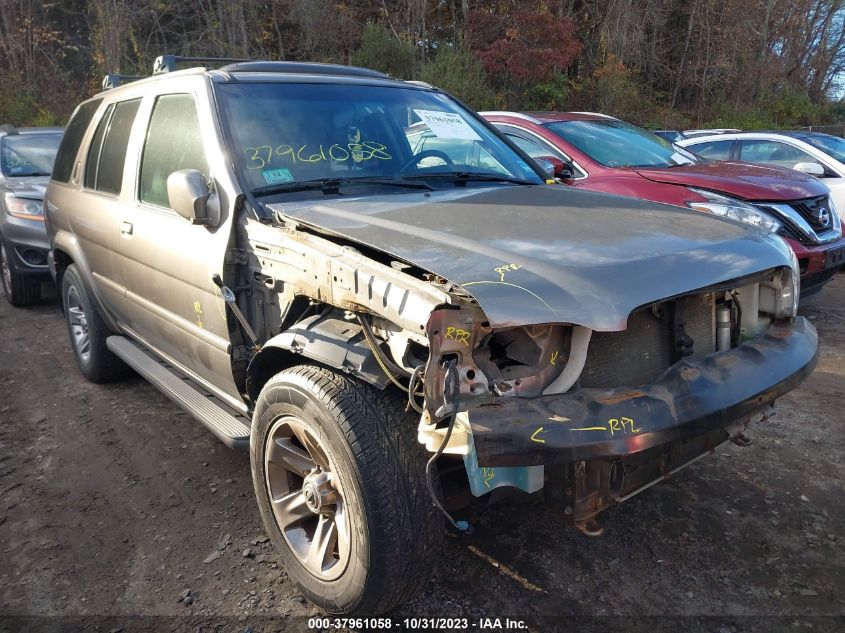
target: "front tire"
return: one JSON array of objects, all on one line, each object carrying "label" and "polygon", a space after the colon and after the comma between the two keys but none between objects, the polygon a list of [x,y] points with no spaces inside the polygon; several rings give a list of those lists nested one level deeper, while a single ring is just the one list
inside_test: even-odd
[{"label": "front tire", "polygon": [[122,380],[131,375],[131,369],[107,348],[106,339],[112,334],[103,320],[89,294],[75,265],[69,265],[61,276],[62,305],[64,309],[71,345],[79,367],[84,376],[94,383],[107,383]]},{"label": "front tire", "polygon": [[416,440],[416,422],[404,409],[404,399],[395,391],[382,391],[331,370],[314,366],[299,366],[278,373],[263,387],[254,412],[250,449],[253,481],[263,522],[290,576],[313,603],[333,614],[379,616],[406,601],[424,586],[433,571],[444,532],[443,520],[432,505],[425,482],[426,453]]},{"label": "front tire", "polygon": [[0,240],[0,268],[2,284],[7,301],[13,306],[20,307],[35,305],[41,300],[41,280],[36,277],[22,275],[15,271],[10,261],[7,249],[4,243]]}]

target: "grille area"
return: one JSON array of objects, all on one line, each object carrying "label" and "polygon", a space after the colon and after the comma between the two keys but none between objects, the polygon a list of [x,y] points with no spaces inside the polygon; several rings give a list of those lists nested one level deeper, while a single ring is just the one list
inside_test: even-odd
[{"label": "grille area", "polygon": [[[612,388],[622,386],[636,386],[646,384],[656,379],[673,364],[675,356],[675,336],[672,321],[672,306],[667,303],[654,310],[650,307],[636,312],[630,316],[627,329],[620,332],[595,332],[591,338],[585,366],[580,378],[581,387]],[[715,351],[715,300],[712,293],[682,298],[674,302],[679,315],[683,314],[684,331],[694,341],[693,352],[687,359],[696,360]]]},{"label": "grille area", "polygon": [[801,200],[790,203],[790,206],[806,220],[814,230],[818,232],[828,230],[831,226],[830,219],[826,224],[820,221],[819,216],[819,210],[823,209],[827,210],[827,218],[830,218],[829,200],[827,196],[821,196],[816,198]]}]

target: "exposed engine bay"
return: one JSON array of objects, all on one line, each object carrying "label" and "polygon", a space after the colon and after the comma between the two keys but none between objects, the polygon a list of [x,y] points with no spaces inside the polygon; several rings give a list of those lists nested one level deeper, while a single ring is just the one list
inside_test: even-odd
[{"label": "exposed engine bay", "polygon": [[[299,354],[354,375],[381,388],[397,388],[408,392],[408,407],[419,412],[418,440],[433,454],[432,461],[444,453],[462,457],[473,496],[481,496],[498,487],[508,486],[530,492],[538,491],[559,468],[543,469],[562,457],[520,460],[518,447],[498,467],[488,442],[482,452],[476,450],[475,436],[498,406],[508,401],[523,402],[555,423],[571,418],[546,412],[545,403],[557,397],[639,387],[655,382],[679,363],[705,360],[761,336],[774,323],[795,316],[798,275],[790,268],[773,269],[636,308],[629,316],[624,330],[597,331],[584,324],[552,322],[494,327],[471,290],[406,262],[308,231],[288,221],[282,229],[251,221],[246,226],[252,250],[245,258],[253,290],[264,298],[244,305],[263,305],[263,314],[250,316],[254,323],[264,322],[263,346],[250,362],[250,377],[260,376],[261,362],[276,350]],[[610,494],[611,482],[624,480],[609,461],[578,461],[581,474],[597,473],[598,489],[561,485],[572,492],[567,506],[581,526],[598,511],[628,491],[617,485],[616,496]],[[634,435],[642,431],[633,417],[610,418],[610,435]],[[706,443],[672,451],[693,457],[732,436],[710,431]],[[643,486],[662,473],[647,459],[649,466],[636,466],[639,479],[629,474],[628,482],[640,481]],[[547,425],[526,429],[530,441],[547,449]],[[739,437],[748,419],[744,418],[734,430]],[[594,504],[588,509],[577,501],[578,495]],[[247,379],[246,392],[254,391]]]}]

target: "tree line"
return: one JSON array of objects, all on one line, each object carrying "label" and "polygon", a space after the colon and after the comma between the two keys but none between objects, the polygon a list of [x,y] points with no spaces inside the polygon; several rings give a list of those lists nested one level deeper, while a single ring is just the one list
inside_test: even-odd
[{"label": "tree line", "polygon": [[404,79],[421,79],[450,91],[476,109],[597,110],[650,127],[792,127],[845,120],[845,0],[193,0],[0,0],[0,123],[45,125],[63,123],[76,103],[96,92],[105,73],[150,74],[153,59],[161,54],[349,63],[382,70]]}]

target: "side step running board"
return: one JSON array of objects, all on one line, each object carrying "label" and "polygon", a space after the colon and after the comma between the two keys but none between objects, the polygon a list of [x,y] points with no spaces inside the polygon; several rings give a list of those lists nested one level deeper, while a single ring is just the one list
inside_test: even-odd
[{"label": "side step running board", "polygon": [[250,421],[247,417],[235,412],[174,368],[126,337],[115,335],[107,338],[107,347],[154,386],[203,424],[219,439],[230,448],[247,449],[249,445]]}]

